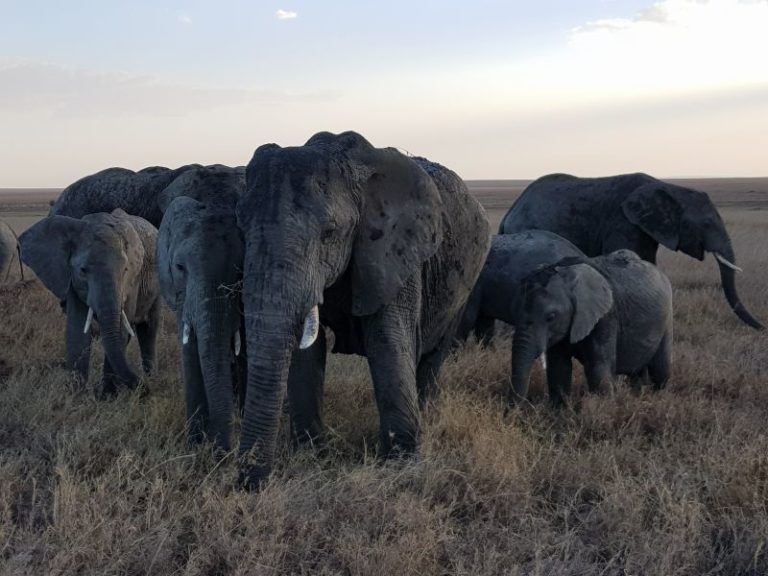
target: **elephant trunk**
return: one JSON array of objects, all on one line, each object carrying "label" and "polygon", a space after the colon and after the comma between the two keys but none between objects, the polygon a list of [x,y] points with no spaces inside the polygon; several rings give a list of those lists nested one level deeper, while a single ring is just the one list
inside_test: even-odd
[{"label": "elephant trunk", "polygon": [[208,407],[209,425],[209,434],[217,449],[227,453],[230,448],[233,403],[231,366],[232,356],[231,348],[232,328],[235,321],[232,317],[232,303],[228,297],[212,297],[206,299],[192,320],[197,340],[197,349]]},{"label": "elephant trunk", "polygon": [[751,314],[741,302],[736,289],[735,278],[736,269],[734,252],[729,239],[723,245],[711,251],[715,254],[718,263],[723,291],[730,306],[735,313],[743,322],[752,327],[759,330],[763,330],[764,326]]},{"label": "elephant trunk", "polygon": [[104,292],[100,292],[90,305],[96,312],[99,323],[102,342],[107,360],[112,370],[120,383],[129,387],[135,387],[138,382],[139,378],[128,362],[125,351],[126,343],[123,329],[125,325],[124,315],[118,290],[114,288]]},{"label": "elephant trunk", "polygon": [[519,328],[515,330],[513,338],[512,355],[511,388],[509,392],[509,399],[511,403],[527,398],[530,374],[532,366],[537,357],[541,355],[544,351],[545,347],[538,343],[531,330],[523,328]]},{"label": "elephant trunk", "polygon": [[[307,341],[311,335],[301,333],[304,325],[309,323],[309,333],[314,332],[314,304],[310,295],[308,266],[291,266],[291,270],[269,271],[260,270],[245,276],[243,290],[248,354],[246,395],[239,452],[242,459],[241,480],[246,487],[257,487],[268,476],[272,469],[279,421],[291,358],[300,338]],[[256,269],[246,256],[246,270]],[[312,317],[308,323],[304,321],[308,315]]]}]

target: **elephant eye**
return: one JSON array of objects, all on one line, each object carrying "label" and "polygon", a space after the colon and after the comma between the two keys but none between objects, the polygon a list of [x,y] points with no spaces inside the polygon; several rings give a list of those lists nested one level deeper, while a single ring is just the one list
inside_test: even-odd
[{"label": "elephant eye", "polygon": [[82,275],[87,275],[89,271],[89,268],[86,266],[81,266],[79,270]]},{"label": "elephant eye", "polygon": [[546,316],[546,320],[549,324],[550,323],[555,320],[556,316],[556,313],[554,312],[549,312]]},{"label": "elephant eye", "polygon": [[330,227],[323,230],[320,237],[321,242],[325,243],[329,241],[333,236],[335,229]]},{"label": "elephant eye", "polygon": [[186,270],[184,265],[180,263],[175,264],[175,266],[178,271],[183,273]]}]

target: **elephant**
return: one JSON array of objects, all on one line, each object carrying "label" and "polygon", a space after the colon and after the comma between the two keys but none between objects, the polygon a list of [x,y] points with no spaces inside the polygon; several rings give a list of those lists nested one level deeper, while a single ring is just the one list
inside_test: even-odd
[{"label": "elephant", "polygon": [[278,424],[286,383],[292,432],[295,443],[322,437],[321,405],[326,353],[325,326],[334,333],[334,352],[367,356],[379,413],[381,447],[387,456],[408,455],[417,445],[419,409],[435,385],[440,366],[451,347],[461,311],[481,269],[490,241],[489,226],[483,210],[455,173],[426,159],[406,156],[393,148],[376,148],[355,131],[336,134],[321,131],[301,146],[283,148],[273,143],[258,147],[246,169],[246,190],[237,207],[237,219],[245,240],[243,295],[248,354],[248,380],[240,443],[240,481],[248,488],[258,487],[268,477],[274,462]]},{"label": "elephant", "polygon": [[105,354],[103,375],[97,395],[104,398],[115,395],[118,385],[134,389],[140,380],[126,358],[125,347],[135,334],[139,344],[144,372],[150,374],[154,365],[156,340],[160,317],[160,294],[155,263],[155,249],[157,230],[145,220],[117,209],[109,213],[94,213],[78,219],[66,216],[50,216],[38,222],[20,236],[21,258],[36,274],[43,284],[60,300],[66,302],[66,365],[87,382],[92,338],[91,325],[94,319],[98,321]]},{"label": "elephant", "polygon": [[19,254],[19,249],[18,240],[14,231],[5,221],[0,220],[0,282],[6,282],[10,279],[11,271],[14,266],[14,262],[18,263],[20,275],[20,279],[24,281],[24,273],[23,268]]},{"label": "elephant", "polygon": [[650,380],[657,389],[662,388],[669,379],[672,361],[673,318],[672,313],[672,289],[668,278],[654,265],[643,260],[634,252],[622,249],[607,255],[589,259],[571,257],[533,273],[523,281],[521,304],[512,347],[512,374],[510,396],[511,401],[526,397],[530,370],[533,361],[544,354],[550,401],[557,406],[562,405],[570,392],[572,376],[572,356],[582,362],[590,391],[599,392],[616,375],[629,375],[636,386]]},{"label": "elephant", "polygon": [[159,201],[161,193],[179,177],[189,170],[202,166],[193,164],[174,169],[163,167],[149,167],[136,172],[123,168],[109,168],[83,178],[73,183],[63,190],[49,211],[49,216],[59,215],[80,218],[88,214],[112,211],[119,208],[132,215],[142,217],[158,228],[162,219],[162,209]]},{"label": "elephant", "polygon": [[[242,280],[243,243],[235,214],[236,203],[245,186],[244,169],[202,168],[193,169],[180,176],[166,191],[161,203],[164,213],[157,240],[157,262],[160,287],[165,301],[176,314],[179,339],[181,344],[186,406],[190,440],[196,444],[207,435],[220,452],[229,452],[232,421],[232,380],[237,375],[241,391],[244,391],[244,354],[241,337],[241,302],[238,284]],[[234,375],[232,371],[233,362],[238,367]]]},{"label": "elephant", "polygon": [[483,268],[466,304],[457,334],[457,341],[464,341],[473,330],[478,338],[484,345],[488,345],[493,335],[495,320],[500,320],[512,326],[517,324],[516,316],[519,309],[522,292],[522,280],[540,268],[554,264],[567,257],[586,257],[584,253],[567,240],[551,232],[538,230],[529,231],[492,237],[490,249]]},{"label": "elephant", "polygon": [[597,178],[581,178],[564,174],[555,174],[542,177],[530,184],[505,215],[500,224],[499,233],[506,234],[532,229],[548,230],[566,238],[590,257],[607,254],[622,248],[634,251],[645,261],[655,263],[659,244],[703,261],[706,252],[712,252],[718,263],[723,291],[730,306],[739,318],[749,326],[760,330],[764,327],[741,303],[735,284],[735,272],[740,270],[735,264],[735,257],[730,238],[720,215],[706,193],[671,184],[641,173]]}]

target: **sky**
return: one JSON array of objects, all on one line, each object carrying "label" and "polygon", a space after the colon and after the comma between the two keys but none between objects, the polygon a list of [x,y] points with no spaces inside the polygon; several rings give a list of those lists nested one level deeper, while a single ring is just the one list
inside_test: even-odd
[{"label": "sky", "polygon": [[432,0],[289,0],[67,0],[0,0],[0,187],[62,187],[101,168],[200,163],[245,164],[260,144],[300,145],[317,131],[357,130],[378,147],[391,146],[445,164],[467,179],[534,178],[556,171],[591,176],[640,171],[659,176],[768,176],[768,0],[478,0],[459,2]]}]

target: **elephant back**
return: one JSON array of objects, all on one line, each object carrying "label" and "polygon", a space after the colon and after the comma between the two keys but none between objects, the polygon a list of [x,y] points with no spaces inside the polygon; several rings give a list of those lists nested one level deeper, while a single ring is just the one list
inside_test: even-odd
[{"label": "elephant back", "polygon": [[173,169],[162,167],[150,167],[136,172],[123,168],[110,168],[85,177],[68,186],[60,195],[51,208],[49,215],[60,215],[81,218],[88,214],[112,211],[119,208],[130,214],[142,217],[157,227],[163,217],[157,201],[160,192],[179,176],[195,165]]}]

